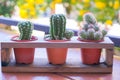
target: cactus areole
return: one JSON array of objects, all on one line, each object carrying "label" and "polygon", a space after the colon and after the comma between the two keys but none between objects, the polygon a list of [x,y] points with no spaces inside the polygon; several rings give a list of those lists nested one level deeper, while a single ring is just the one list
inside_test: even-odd
[{"label": "cactus areole", "polygon": [[91,13],[87,13],[85,14],[84,14],[83,18],[84,22],[83,27],[81,31],[80,30],[78,34],[79,36],[79,40],[85,41],[89,41],[87,42],[92,41],[96,41],[94,42],[98,41],[97,42],[103,41],[105,36],[107,33],[107,31],[103,29],[102,31],[100,28],[100,27],[97,22],[95,16]]}]

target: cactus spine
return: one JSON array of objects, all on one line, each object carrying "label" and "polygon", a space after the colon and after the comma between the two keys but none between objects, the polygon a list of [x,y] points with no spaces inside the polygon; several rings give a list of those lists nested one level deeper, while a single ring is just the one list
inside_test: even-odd
[{"label": "cactus spine", "polygon": [[50,24],[51,28],[50,29],[50,33],[52,40],[62,40],[63,39],[66,28],[66,19],[64,15],[60,14],[55,14],[51,16],[50,20]]},{"label": "cactus spine", "polygon": [[85,23],[83,26],[83,28],[79,33],[79,37],[84,40],[102,40],[107,33],[107,31],[105,30],[100,30],[99,25],[97,23],[96,19],[92,13],[86,13],[83,17],[83,19]]},{"label": "cactus spine", "polygon": [[18,26],[20,34],[19,39],[22,40],[30,40],[31,38],[32,31],[34,27],[32,23],[29,21],[26,21],[18,23]]}]

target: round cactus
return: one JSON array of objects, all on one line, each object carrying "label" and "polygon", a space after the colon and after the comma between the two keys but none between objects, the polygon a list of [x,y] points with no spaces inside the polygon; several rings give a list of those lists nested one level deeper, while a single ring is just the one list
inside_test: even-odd
[{"label": "round cactus", "polygon": [[86,13],[83,17],[85,22],[89,24],[95,24],[97,22],[95,16],[91,13]]},{"label": "round cactus", "polygon": [[107,34],[107,30],[102,30],[102,33],[103,37]]},{"label": "round cactus", "polygon": [[101,32],[99,31],[98,31],[94,33],[94,40],[101,40],[103,36]]},{"label": "round cactus", "polygon": [[81,30],[78,34],[81,39],[87,39],[87,32],[85,30]]},{"label": "round cactus", "polygon": [[19,39],[22,40],[30,40],[31,38],[32,31],[34,27],[32,23],[29,21],[25,21],[18,23],[18,26],[20,34]]},{"label": "round cactus", "polygon": [[66,30],[64,36],[66,39],[71,39],[71,38],[74,34],[75,33],[71,30]]},{"label": "round cactus", "polygon": [[80,34],[78,34],[81,39],[86,40],[102,40],[107,33],[107,31],[105,30],[100,30],[99,25],[97,23],[96,19],[93,15],[92,13],[87,13],[83,16],[85,23],[84,25],[83,23],[83,27],[82,30],[78,33]]},{"label": "round cactus", "polygon": [[88,29],[87,34],[88,39],[87,37],[87,39],[92,40],[94,39],[94,35],[95,31],[93,28],[89,28],[91,29]]}]

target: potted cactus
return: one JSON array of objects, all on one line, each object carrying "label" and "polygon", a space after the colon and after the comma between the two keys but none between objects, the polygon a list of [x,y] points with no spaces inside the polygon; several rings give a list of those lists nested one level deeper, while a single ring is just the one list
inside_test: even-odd
[{"label": "potted cactus", "polygon": [[[104,29],[101,30],[99,25],[98,25],[97,21],[95,17],[92,13],[89,12],[89,13],[84,14],[83,19],[84,23],[82,29],[79,31],[78,36],[78,40],[82,41],[91,42],[99,42],[104,41],[104,38],[107,33],[108,32]],[[103,49],[89,48],[91,49],[87,48],[81,48],[81,50],[82,60],[84,64],[99,64],[99,62],[101,51]]]},{"label": "potted cactus", "polygon": [[[51,33],[45,36],[45,40],[52,42],[62,42],[70,40],[73,35],[74,35],[73,31],[69,30],[66,30],[66,19],[64,15],[62,14],[53,14],[50,18],[50,29],[49,33]],[[67,52],[68,48],[47,48],[47,52],[49,63],[54,64],[64,64],[66,60]]]},{"label": "potted cactus", "polygon": [[[32,32],[34,28],[33,24],[29,21],[22,21],[24,22],[19,22],[18,25],[18,27],[20,34],[19,36],[14,36],[10,39],[13,41],[20,42],[24,42],[33,41],[37,40],[37,37],[36,36],[32,36]],[[15,60],[16,58],[16,63],[21,63],[28,64],[32,63],[34,58],[34,54],[35,48],[14,48]]]}]

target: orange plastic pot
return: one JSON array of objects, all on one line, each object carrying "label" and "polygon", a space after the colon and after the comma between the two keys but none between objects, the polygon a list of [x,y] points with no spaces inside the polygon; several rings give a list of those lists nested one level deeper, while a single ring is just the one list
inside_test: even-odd
[{"label": "orange plastic pot", "polygon": [[[34,58],[34,56],[35,48],[15,48],[13,49],[14,51],[16,63],[23,64],[29,64],[33,62]],[[15,40],[19,37],[17,36],[15,36],[11,38],[12,41],[21,42],[26,42],[33,41],[37,40],[37,37],[33,36],[32,36],[30,40]]]},{"label": "orange plastic pot", "polygon": [[[81,53],[82,63],[85,64],[99,64],[101,53],[102,49],[94,48],[81,48]],[[88,42],[97,42],[95,43],[100,42],[105,41],[103,40],[83,40],[79,38],[78,39],[79,41]],[[86,42],[86,44],[87,44],[87,43]]]},{"label": "orange plastic pot", "polygon": [[81,52],[82,62],[84,64],[99,64],[101,54],[101,50],[103,49],[99,49],[91,48],[92,49],[86,48],[81,48]]},{"label": "orange plastic pot", "polygon": [[23,64],[21,63],[25,64],[29,64],[33,62],[34,58],[34,54],[35,48],[14,48],[14,51],[16,63],[20,63]]},{"label": "orange plastic pot", "polygon": [[[48,59],[50,64],[64,64],[66,62],[67,52],[68,48],[47,48],[47,53]],[[62,40],[50,40],[50,42],[65,42]]]}]

